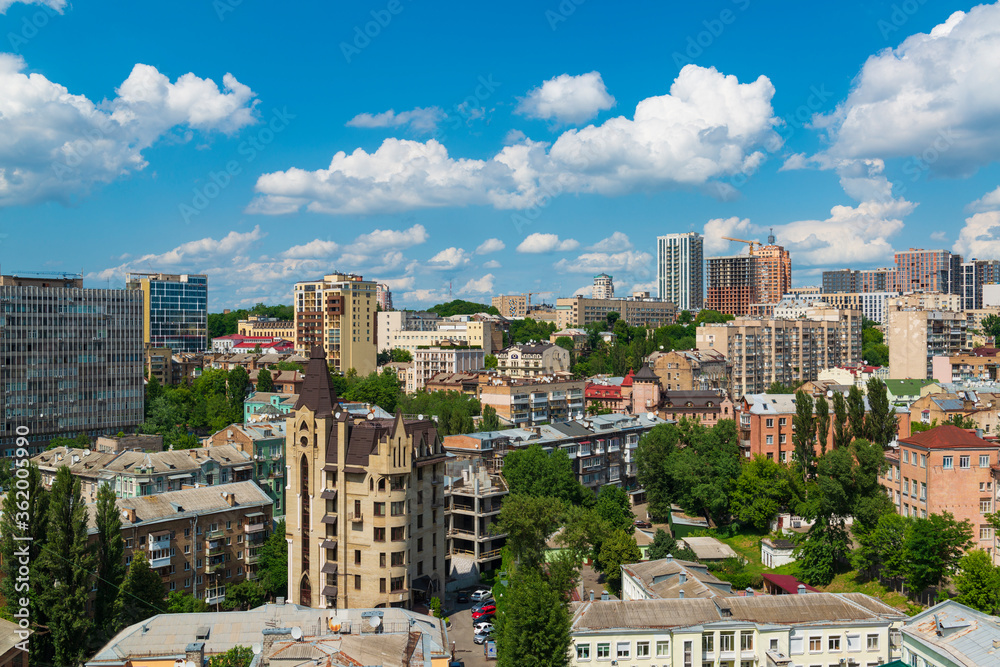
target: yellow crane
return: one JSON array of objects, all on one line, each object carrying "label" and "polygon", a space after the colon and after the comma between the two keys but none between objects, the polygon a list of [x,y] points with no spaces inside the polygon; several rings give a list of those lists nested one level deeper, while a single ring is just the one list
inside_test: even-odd
[{"label": "yellow crane", "polygon": [[725,240],[733,241],[738,242],[745,243],[749,245],[749,253],[752,257],[755,251],[755,246],[760,246],[764,245],[758,241],[754,241],[736,238],[722,236],[721,238]]},{"label": "yellow crane", "polygon": [[534,295],[553,294],[553,291],[541,291],[539,292],[531,292],[525,293],[526,297],[526,311],[530,310],[531,306],[531,297]]}]

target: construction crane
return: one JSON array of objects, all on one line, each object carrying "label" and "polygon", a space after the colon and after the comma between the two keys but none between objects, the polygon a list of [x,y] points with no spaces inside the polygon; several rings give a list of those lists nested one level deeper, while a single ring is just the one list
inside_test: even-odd
[{"label": "construction crane", "polygon": [[552,291],[541,291],[539,292],[530,292],[526,293],[526,312],[531,309],[531,297],[534,295],[552,294]]},{"label": "construction crane", "polygon": [[722,236],[721,238],[725,240],[733,241],[738,242],[745,243],[749,245],[749,252],[750,256],[754,256],[755,246],[760,246],[764,245],[758,241],[754,241],[736,238]]}]

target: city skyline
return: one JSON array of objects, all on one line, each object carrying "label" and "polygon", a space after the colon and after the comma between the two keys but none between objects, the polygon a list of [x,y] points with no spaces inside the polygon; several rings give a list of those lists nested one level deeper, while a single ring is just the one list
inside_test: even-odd
[{"label": "city skyline", "polygon": [[[846,3],[833,16],[816,7],[789,12],[743,0],[644,8],[641,15],[590,3],[511,4],[502,15],[423,8],[401,0],[281,13],[229,0],[168,13],[149,6],[126,16],[104,7],[0,0],[0,88],[10,92],[0,106],[0,190],[0,262],[6,272],[83,270],[86,287],[124,287],[126,272],[205,274],[210,282],[209,311],[291,301],[294,284],[337,272],[355,273],[392,288],[397,307],[421,307],[453,297],[489,303],[490,296],[547,289],[559,296],[589,293],[595,273],[614,275],[616,293],[658,292],[655,241],[658,236],[693,231],[705,235],[705,257],[737,253],[723,235],[763,241],[771,230],[792,256],[794,285],[820,284],[822,270],[889,267],[895,250],[938,248],[976,259],[1000,259],[1000,171],[995,137],[980,119],[1000,112],[987,90],[1000,18],[998,5]],[[265,49],[252,40],[254,26],[267,23],[275,36]],[[132,38],[154,16],[164,29],[141,40]],[[96,40],[105,46],[91,59],[70,57]],[[189,35],[196,48],[176,49],[176,34]]]}]

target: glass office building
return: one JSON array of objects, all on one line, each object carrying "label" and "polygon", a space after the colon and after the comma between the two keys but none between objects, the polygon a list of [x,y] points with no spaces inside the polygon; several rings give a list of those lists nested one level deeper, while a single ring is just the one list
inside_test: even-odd
[{"label": "glass office building", "polygon": [[180,275],[156,273],[130,273],[127,277],[127,289],[141,291],[143,295],[143,329],[144,343],[153,348],[168,348],[175,352],[202,352],[208,350],[207,327],[207,277],[203,275]]}]

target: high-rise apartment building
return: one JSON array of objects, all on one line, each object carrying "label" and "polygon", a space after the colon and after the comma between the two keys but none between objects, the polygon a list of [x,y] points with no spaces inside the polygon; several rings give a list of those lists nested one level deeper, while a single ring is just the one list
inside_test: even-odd
[{"label": "high-rise apartment building", "polygon": [[610,299],[614,298],[614,290],[613,277],[607,274],[603,273],[594,276],[594,281],[592,295],[593,299]]},{"label": "high-rise apartment building", "polygon": [[863,270],[858,272],[860,284],[859,292],[897,292],[902,290],[899,286],[898,274],[896,268],[875,268],[877,269]]},{"label": "high-rise apartment building", "polygon": [[207,276],[199,275],[152,273],[130,273],[126,275],[127,290],[141,291],[143,300],[143,342],[152,347],[168,347],[174,352],[203,352],[208,349],[207,326],[207,307],[208,297]]},{"label": "high-rise apartment building", "polygon": [[377,353],[375,334],[377,305],[377,290],[375,281],[365,281],[360,275],[335,273],[318,280],[297,282],[294,287],[295,351],[300,354],[309,354],[313,346],[320,345],[324,348],[331,368],[343,374],[353,367],[360,375],[366,375],[376,369]]},{"label": "high-rise apartment building", "polygon": [[773,381],[792,386],[816,379],[821,369],[856,363],[861,360],[862,312],[855,310],[843,310],[816,305],[805,313],[805,317],[797,319],[762,319],[740,318],[722,324],[703,324],[697,328],[696,340],[697,350],[715,350],[725,357],[730,373],[730,395],[736,397],[766,391]]},{"label": "high-rise apartment building", "polygon": [[369,419],[356,423],[340,405],[332,387],[322,347],[312,349],[301,394],[286,423],[286,457],[290,471],[288,505],[286,512],[286,539],[290,547],[288,589],[291,602],[318,608],[412,607],[415,603],[443,596],[447,571],[443,480],[446,457],[433,420],[406,420],[398,413],[394,419]]},{"label": "high-rise apartment building", "polygon": [[960,291],[963,310],[974,310],[983,308],[982,288],[984,284],[995,284],[1000,283],[1000,260],[978,260],[974,259],[961,264]]},{"label": "high-rise apartment building", "polygon": [[118,289],[83,289],[81,277],[27,280],[4,275],[0,281],[0,394],[6,418],[0,424],[0,453],[11,457],[19,436],[27,439],[29,453],[41,451],[52,437],[85,434],[92,436],[131,431],[143,421],[144,398],[143,381],[143,297],[140,293]]},{"label": "high-rise apartment building", "polygon": [[705,308],[733,315],[743,315],[750,312],[750,305],[760,302],[758,257],[752,255],[708,257],[708,288],[707,297],[704,304]]},{"label": "high-rise apartment building", "polygon": [[588,324],[605,320],[609,312],[617,312],[620,318],[631,326],[645,326],[651,328],[656,328],[675,323],[678,308],[672,301],[650,298],[648,292],[636,292],[631,297],[608,299],[594,299],[581,296],[557,299],[556,308],[556,326],[560,329],[584,327]]},{"label": "high-rise apartment building", "polygon": [[861,292],[860,272],[849,269],[840,269],[842,270],[826,271],[822,272],[822,294],[849,293],[856,293]]},{"label": "high-rise apartment building", "polygon": [[695,232],[661,235],[657,240],[658,294],[661,299],[672,302],[681,310],[696,310],[702,307],[704,299],[704,270],[703,237]]},{"label": "high-rise apartment building", "polygon": [[790,253],[781,246],[775,243],[775,238],[773,234],[768,236],[768,244],[756,250],[758,272],[760,272],[758,289],[760,301],[764,303],[778,303],[791,287],[791,264]]},{"label": "high-rise apartment building", "polygon": [[890,307],[888,314],[887,344],[889,348],[889,360],[890,376],[894,379],[925,379],[933,376],[933,357],[938,356],[950,357],[961,353],[966,345],[967,319],[965,313],[952,311],[913,309],[897,309]]},{"label": "high-rise apartment building", "polygon": [[927,250],[910,248],[908,251],[895,252],[896,274],[897,285],[894,289],[901,292],[934,291],[955,294],[961,294],[962,257],[943,250]]},{"label": "high-rise apartment building", "polygon": [[492,297],[491,304],[493,307],[497,308],[501,315],[508,318],[524,318],[527,313],[527,297],[523,295],[503,295]]},{"label": "high-rise apartment building", "polygon": [[392,293],[387,284],[378,283],[376,287],[376,297],[378,306],[380,307],[382,311],[393,311]]}]

